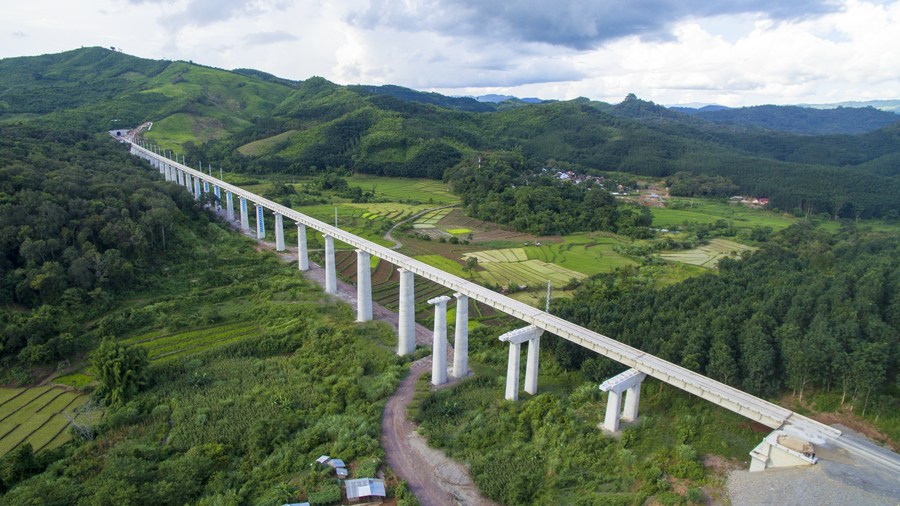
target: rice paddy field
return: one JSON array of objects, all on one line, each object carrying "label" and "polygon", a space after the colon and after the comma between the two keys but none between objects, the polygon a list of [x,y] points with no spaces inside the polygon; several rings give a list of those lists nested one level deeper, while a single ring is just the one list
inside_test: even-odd
[{"label": "rice paddy field", "polygon": [[406,178],[393,178],[359,174],[345,178],[350,186],[359,187],[366,192],[374,189],[376,199],[382,200],[387,199],[399,202],[407,202],[411,201],[430,204],[430,206],[452,204],[460,202],[460,198],[450,193],[447,185],[441,181],[433,180]]},{"label": "rice paddy field", "polygon": [[27,388],[0,388],[0,457],[24,443],[30,443],[35,451],[55,448],[70,440],[72,436],[68,431],[69,421],[66,417],[67,413],[77,420],[76,409],[88,402],[88,395],[53,385],[46,385]]},{"label": "rice paddy field", "polygon": [[[659,228],[672,228],[687,222],[705,223],[712,224],[720,220],[725,220],[737,228],[770,227],[774,230],[781,230],[798,221],[796,217],[786,214],[779,214],[769,211],[754,209],[735,203],[730,204],[719,200],[705,199],[671,198],[670,207],[660,208],[650,208],[653,216],[653,226]],[[674,208],[671,203],[677,203],[679,208]]]},{"label": "rice paddy field", "polygon": [[153,332],[132,337],[119,341],[127,345],[136,345],[145,349],[152,363],[162,363],[186,357],[231,344],[250,337],[258,333],[260,329],[255,324],[247,322],[239,322],[213,326],[176,333],[167,333]]},{"label": "rice paddy field", "polygon": [[719,238],[711,239],[708,244],[689,250],[669,252],[659,255],[664,259],[676,262],[708,268],[714,268],[722,258],[733,256],[737,256],[746,251],[750,251],[756,249],[733,241]]},{"label": "rice paddy field", "polygon": [[548,280],[555,285],[563,285],[574,279],[582,279],[587,275],[541,260],[529,259],[524,248],[509,248],[511,249],[488,250],[464,254],[463,259],[473,258],[477,259],[479,268],[477,272],[478,277],[488,285],[502,286],[535,287],[545,285]]}]

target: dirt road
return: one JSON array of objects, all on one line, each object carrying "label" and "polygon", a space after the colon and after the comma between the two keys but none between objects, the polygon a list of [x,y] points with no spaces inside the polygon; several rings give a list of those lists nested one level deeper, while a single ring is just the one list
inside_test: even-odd
[{"label": "dirt road", "polygon": [[[398,389],[387,402],[383,416],[381,439],[386,455],[387,462],[396,476],[404,480],[423,506],[442,506],[449,505],[472,506],[497,506],[483,497],[473,482],[466,466],[447,457],[439,450],[429,447],[423,437],[416,432],[416,427],[407,417],[407,407],[413,396],[416,383],[421,376],[430,371],[432,361],[430,356],[411,363],[409,374],[401,383]],[[355,307],[357,298],[356,287],[338,279],[336,296]],[[397,328],[399,323],[399,315],[373,301],[373,316]],[[325,271],[321,266],[310,262],[310,269],[302,274],[322,287],[325,283]],[[416,343],[428,347],[432,346],[432,331],[416,323]],[[276,253],[284,261],[297,263],[297,248],[290,248],[285,251]],[[274,243],[259,241],[259,249],[275,252]],[[448,346],[448,358],[452,359],[452,347]]]}]

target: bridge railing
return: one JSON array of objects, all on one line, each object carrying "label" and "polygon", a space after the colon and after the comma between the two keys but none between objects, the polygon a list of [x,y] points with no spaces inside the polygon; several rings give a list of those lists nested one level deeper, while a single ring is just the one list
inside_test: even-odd
[{"label": "bridge railing", "polygon": [[797,431],[819,434],[829,438],[839,437],[840,431],[798,415],[785,408],[657,357],[598,333],[439,269],[362,238],[214,177],[157,154],[133,143],[131,148],[142,156],[156,159],[218,186],[222,189],[356,248],[369,253],[424,278],[435,282],[514,317],[653,377],[774,429],[793,424]]}]

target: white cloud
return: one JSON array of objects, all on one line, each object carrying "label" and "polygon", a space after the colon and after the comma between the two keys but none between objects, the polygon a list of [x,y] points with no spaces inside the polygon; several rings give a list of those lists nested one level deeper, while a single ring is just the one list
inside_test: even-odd
[{"label": "white cloud", "polygon": [[[330,2],[323,0],[115,0],[102,4],[84,4],[54,0],[41,3],[13,0],[0,20],[0,57],[62,51],[88,45],[115,46],[142,57],[190,60],[223,68],[251,67],[295,80],[317,74],[340,83],[395,84],[450,94],[498,93],[565,99],[581,96],[617,102],[630,92],[659,103],[712,102],[734,105],[769,103],[810,103],[900,97],[900,0],[885,2],[846,0],[838,4],[823,4],[814,0],[781,8],[779,2],[739,2],[725,9],[704,3],[652,0],[657,9],[650,28],[611,34],[596,32],[609,2],[588,6],[573,1],[546,11],[548,3],[535,0],[513,6],[461,0],[406,0],[402,3],[365,0]],[[616,2],[616,9],[632,8],[611,17],[634,20],[652,4],[640,1],[628,7]]]}]

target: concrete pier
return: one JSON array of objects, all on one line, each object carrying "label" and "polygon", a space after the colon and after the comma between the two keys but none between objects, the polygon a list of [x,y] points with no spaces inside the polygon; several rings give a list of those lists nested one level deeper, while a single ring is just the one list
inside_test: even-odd
[{"label": "concrete pier", "polygon": [[460,293],[456,293],[455,296],[457,300],[456,305],[453,368],[453,376],[457,378],[465,377],[468,373],[468,311],[469,297]]},{"label": "concrete pier", "polygon": [[259,240],[265,240],[266,234],[264,219],[264,207],[258,204],[255,204],[256,210],[256,238]]},{"label": "concrete pier", "polygon": [[434,305],[435,309],[432,352],[433,350],[431,383],[436,386],[446,383],[447,379],[447,327],[446,323],[447,303],[451,299],[447,296],[441,296],[428,300],[428,303]]},{"label": "concrete pier", "polygon": [[234,221],[234,201],[232,192],[226,190],[226,219],[230,222]]},{"label": "concrete pier", "polygon": [[308,250],[306,230],[306,226],[301,223],[296,223],[298,234],[298,267],[300,271],[305,271],[309,270]]},{"label": "concrete pier", "polygon": [[199,178],[195,177],[194,178],[194,193],[195,199],[199,201],[201,198],[201,182]]},{"label": "concrete pier", "polygon": [[371,280],[370,253],[360,250],[356,250],[357,256],[357,322],[363,322],[372,320],[372,297]]},{"label": "concrete pier", "polygon": [[337,290],[336,269],[334,241],[334,237],[325,235],[325,267],[326,271],[325,282],[325,292],[331,294],[335,294]]},{"label": "concrete pier", "polygon": [[526,392],[532,395],[537,394],[538,372],[539,351],[540,337],[536,337],[528,341],[528,346],[526,363],[525,382],[524,388]]},{"label": "concrete pier", "polygon": [[[607,406],[603,426],[605,430],[614,433],[618,433],[620,420],[632,422],[637,420],[641,384],[647,375],[634,369],[630,369],[606,381],[599,386],[600,390],[608,392]],[[621,405],[623,392],[625,397],[625,408],[623,413]]]},{"label": "concrete pier", "polygon": [[414,272],[404,269],[399,269],[400,282],[399,293],[398,355],[402,356],[414,353],[416,344],[415,339],[415,310],[414,287]]},{"label": "concrete pier", "polygon": [[246,198],[240,197],[240,212],[241,228],[242,232],[247,233],[250,231],[249,223],[248,210],[248,203]]},{"label": "concrete pier", "polygon": [[510,343],[508,363],[505,399],[514,401],[518,400],[520,360],[520,349],[522,343],[529,342],[529,350],[526,367],[526,383],[530,388],[527,393],[535,394],[537,390],[537,375],[538,367],[537,360],[538,348],[532,343],[539,339],[544,330],[532,325],[508,332],[500,336],[498,340]]},{"label": "concrete pier", "polygon": [[222,205],[221,204],[221,190],[219,186],[218,185],[214,185],[215,204],[216,210],[221,209]]},{"label": "concrete pier", "polygon": [[275,213],[275,225],[276,247],[276,251],[285,251],[285,245],[283,223],[283,217],[280,213]]}]

